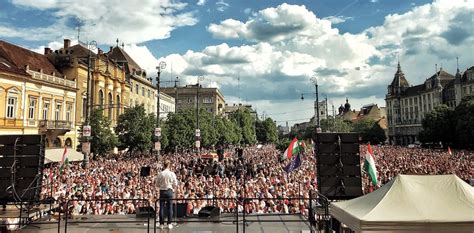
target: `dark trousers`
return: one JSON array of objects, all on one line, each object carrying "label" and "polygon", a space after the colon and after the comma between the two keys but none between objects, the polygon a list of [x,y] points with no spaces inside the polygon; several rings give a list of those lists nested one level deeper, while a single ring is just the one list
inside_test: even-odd
[{"label": "dark trousers", "polygon": [[[159,218],[160,224],[164,225],[164,216],[167,215],[168,219],[168,220],[167,224],[171,224],[173,213],[173,206],[172,204],[173,192],[170,188],[169,190],[160,190],[160,203]],[[164,212],[167,211],[166,213]]]}]

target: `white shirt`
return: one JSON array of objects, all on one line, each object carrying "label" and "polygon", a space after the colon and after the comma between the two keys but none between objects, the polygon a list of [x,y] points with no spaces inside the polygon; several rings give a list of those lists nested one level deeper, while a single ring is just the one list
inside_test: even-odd
[{"label": "white shirt", "polygon": [[175,173],[169,170],[170,169],[166,169],[157,175],[156,180],[156,184],[160,190],[167,190],[169,189],[173,190],[173,187],[178,185],[178,182]]}]

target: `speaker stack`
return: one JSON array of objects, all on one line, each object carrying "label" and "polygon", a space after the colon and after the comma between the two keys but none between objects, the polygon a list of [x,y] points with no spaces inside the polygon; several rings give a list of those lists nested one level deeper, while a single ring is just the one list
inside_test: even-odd
[{"label": "speaker stack", "polygon": [[331,200],[338,200],[351,199],[362,195],[362,187],[360,162],[359,141],[358,134],[352,133],[319,133],[315,135],[316,148],[315,148],[317,163],[317,183],[319,192]]},{"label": "speaker stack", "polygon": [[41,135],[0,135],[0,202],[28,201],[39,200],[43,173],[45,154],[45,137]]}]

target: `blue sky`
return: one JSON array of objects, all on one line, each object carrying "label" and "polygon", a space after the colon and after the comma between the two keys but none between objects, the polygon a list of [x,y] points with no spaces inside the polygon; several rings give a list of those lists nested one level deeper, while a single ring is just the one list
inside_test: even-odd
[{"label": "blue sky", "polygon": [[163,76],[171,78],[178,75],[184,84],[194,82],[199,74],[205,77],[204,85],[220,87],[229,103],[241,102],[252,104],[260,114],[265,113],[282,124],[287,120],[291,124],[309,119],[314,113],[310,99],[300,100],[301,93],[313,92],[313,88],[309,79],[313,76],[318,77],[321,92],[336,108],[348,97],[354,108],[373,102],[383,106],[386,87],[395,73],[397,58],[401,61],[403,70],[411,84],[417,85],[434,72],[435,64],[441,64],[450,74],[456,71],[456,56],[460,57],[460,69],[464,70],[474,64],[473,54],[474,30],[473,26],[474,0],[399,1],[387,0],[307,0],[291,1],[269,0],[163,0],[159,1],[147,0],[136,1],[102,0],[65,1],[55,0],[9,0],[0,2],[0,39],[15,43],[39,52],[45,47],[61,48],[63,38],[70,38],[77,44],[77,24],[81,25],[80,41],[96,40],[105,51],[118,39],[125,44],[125,49],[152,77],[157,63],[162,60],[169,64]]}]

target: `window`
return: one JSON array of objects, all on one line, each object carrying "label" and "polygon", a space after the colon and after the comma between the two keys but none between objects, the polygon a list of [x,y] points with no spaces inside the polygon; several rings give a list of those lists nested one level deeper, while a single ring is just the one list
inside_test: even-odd
[{"label": "window", "polygon": [[30,98],[29,102],[28,119],[34,119],[35,117],[35,110],[37,101],[38,100],[34,98]]},{"label": "window", "polygon": [[56,103],[55,114],[55,120],[58,121],[60,120],[61,116],[61,112],[62,104],[60,103]]},{"label": "window", "polygon": [[146,88],[142,87],[142,96],[145,96],[145,89]]},{"label": "window", "polygon": [[102,110],[103,107],[104,101],[104,95],[102,91],[103,90],[99,90],[99,106]]},{"label": "window", "polygon": [[6,117],[9,118],[15,118],[16,116],[16,110],[17,98],[15,97],[8,97],[7,104],[7,113]]},{"label": "window", "polygon": [[47,120],[48,118],[49,109],[50,103],[49,101],[45,101],[43,104],[43,113],[42,118],[43,120]]},{"label": "window", "polygon": [[68,103],[66,109],[66,121],[70,122],[71,118],[72,106],[72,104]]},{"label": "window", "polygon": [[148,88],[148,98],[152,97],[151,96],[151,92]]},{"label": "window", "polygon": [[213,97],[204,97],[203,99],[203,103],[213,103]]},{"label": "window", "polygon": [[108,115],[109,119],[112,119],[113,109],[113,97],[111,93],[109,91],[108,98]]},{"label": "window", "polygon": [[139,94],[139,85],[137,83],[135,87],[136,87],[136,94]]}]

